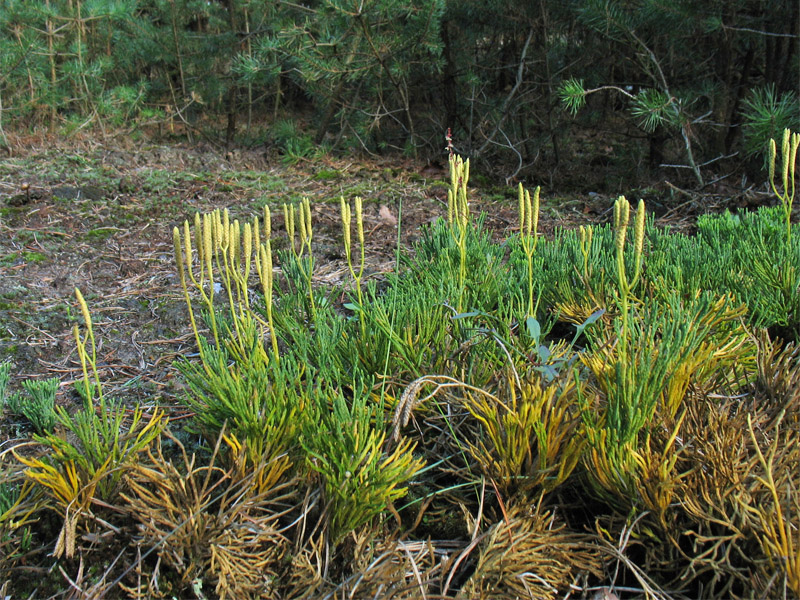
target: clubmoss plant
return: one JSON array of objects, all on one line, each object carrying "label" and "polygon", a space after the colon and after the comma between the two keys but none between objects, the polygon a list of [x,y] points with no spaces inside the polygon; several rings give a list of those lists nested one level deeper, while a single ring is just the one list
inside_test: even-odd
[{"label": "clubmoss plant", "polygon": [[12,561],[22,556],[30,550],[32,541],[32,530],[30,526],[31,522],[35,521],[34,514],[39,507],[31,493],[34,487],[30,481],[20,482],[8,477],[9,473],[3,472],[4,481],[0,485],[0,553],[3,557],[4,568],[8,568]]},{"label": "clubmoss plant", "polygon": [[66,461],[56,466],[43,459],[30,458],[17,455],[17,459],[28,468],[25,473],[27,478],[34,484],[41,487],[54,503],[53,509],[64,516],[64,522],[53,551],[54,556],[59,557],[65,554],[67,558],[74,556],[76,546],[77,528],[81,519],[90,513],[90,507],[98,482],[109,473],[110,457],[96,471],[93,477],[85,479],[74,462]]},{"label": "clubmoss plant", "polygon": [[269,206],[264,206],[264,222],[263,226],[265,239],[261,244],[260,239],[258,223],[256,218],[254,229],[255,245],[257,249],[255,264],[262,288],[267,321],[269,328],[274,360],[279,361],[279,351],[277,335],[274,323],[273,306],[273,299],[274,277],[271,232],[271,214]]},{"label": "clubmoss plant", "polygon": [[[592,351],[580,355],[581,362],[592,372],[602,410],[582,399],[584,424],[589,446],[584,458],[590,481],[600,496],[625,510],[655,496],[637,492],[646,481],[645,474],[661,473],[664,478],[671,476],[671,470],[649,463],[648,459],[670,461],[672,454],[665,449],[651,449],[647,440],[654,429],[674,431],[689,388],[711,392],[735,370],[754,366],[754,352],[748,336],[739,322],[744,313],[743,307],[732,305],[729,298],[706,294],[685,303],[674,294],[666,306],[655,303],[644,304],[626,323],[620,315],[613,331],[605,331],[592,341]],[[663,441],[668,444],[675,441],[668,438]],[[649,506],[654,510],[665,508]]]},{"label": "clubmoss plant", "polygon": [[[548,307],[560,320],[576,324],[582,323],[598,310],[605,310],[605,322],[618,312],[618,286],[616,282],[615,233],[610,224],[568,230],[557,228],[552,240],[544,238],[540,240],[536,256],[541,266],[534,274],[534,284],[539,290],[540,304]],[[631,269],[631,257],[626,255],[626,268]]]},{"label": "clubmoss plant", "polygon": [[[521,305],[521,312],[527,308],[522,299],[527,296],[524,284],[519,283],[525,277],[524,268],[525,261],[520,244],[514,242],[515,255],[519,255],[521,261],[518,275],[509,276],[504,247],[493,242],[490,236],[482,226],[483,218],[478,216],[473,226],[467,228],[463,246],[459,246],[453,238],[453,227],[443,219],[438,219],[434,224],[423,228],[420,242],[415,246],[413,256],[403,261],[405,267],[401,287],[410,297],[416,293],[413,288],[423,287],[430,290],[460,314],[465,311],[458,311],[458,302],[460,298],[464,310],[482,310],[486,312],[493,312],[501,307],[513,308],[508,300],[512,295],[519,297],[514,302],[515,307]],[[470,279],[462,287],[460,279],[462,252],[466,271]]]},{"label": "clubmoss plant", "polygon": [[[428,371],[441,369],[448,338],[452,339],[450,312],[444,305],[443,293],[422,284],[403,286],[399,283],[394,284],[395,294],[380,296],[375,285],[371,282],[367,287],[365,294],[366,304],[360,314],[366,325],[364,332],[355,342],[361,369],[370,374],[389,373],[416,378]],[[451,287],[444,291],[454,291]]]},{"label": "clubmoss plant", "polygon": [[792,206],[795,195],[795,173],[797,152],[800,145],[800,133],[794,133],[785,128],[782,143],[781,153],[782,157],[782,190],[779,192],[775,184],[775,166],[777,154],[776,143],[774,139],[770,139],[769,152],[769,180],[773,192],[780,202],[783,210],[785,221],[787,246],[791,245],[791,220]]},{"label": "clubmoss plant", "polygon": [[643,258],[643,249],[645,229],[645,207],[644,202],[640,200],[636,213],[634,231],[634,270],[633,277],[629,279],[626,271],[625,258],[625,250],[630,211],[630,205],[624,196],[620,196],[615,203],[614,210],[615,250],[620,309],[622,320],[621,351],[621,364],[626,365],[627,339],[627,333],[629,317],[629,308],[633,290],[639,281]]},{"label": "clubmoss plant", "polygon": [[[188,221],[184,221],[185,259],[181,237],[181,233],[178,227],[173,227],[173,238],[174,256],[179,275],[181,286],[188,309],[191,326],[198,348],[201,348],[199,330],[195,319],[193,306],[186,278],[187,270],[195,287],[201,290],[201,294],[205,293],[202,286],[199,286],[194,278],[192,271],[192,260],[191,235]],[[199,215],[196,214],[195,233],[199,234],[201,227],[199,220]],[[203,243],[201,242],[195,246],[199,249]]]},{"label": "clubmoss plant", "polygon": [[[316,320],[316,306],[312,284],[314,261],[312,250],[313,233],[310,203],[309,198],[304,198],[298,207],[296,217],[294,205],[283,205],[285,223],[290,242],[290,248],[297,268],[307,288],[309,303],[309,315],[312,322]],[[296,227],[299,231],[299,237],[297,246],[295,246],[294,235]]]},{"label": "clubmoss plant", "polygon": [[291,462],[288,452],[293,451],[299,426],[298,419],[304,406],[304,400],[298,388],[302,372],[301,367],[290,360],[271,361],[266,353],[258,350],[263,344],[261,333],[250,320],[250,329],[245,333],[253,350],[234,358],[225,346],[216,347],[205,344],[203,366],[184,360],[177,365],[185,376],[191,391],[187,401],[195,412],[193,428],[210,440],[215,440],[226,427],[229,437],[236,439],[245,447],[249,464],[258,464],[264,459],[275,460],[275,466],[286,470]]},{"label": "clubmoss plant", "polygon": [[[210,323],[214,345],[218,347],[223,341],[233,356],[242,356],[250,351],[265,352],[263,348],[253,346],[250,331],[255,327],[269,328],[273,338],[273,350],[277,356],[274,329],[251,309],[249,285],[250,274],[254,266],[260,277],[269,277],[271,259],[267,260],[270,249],[261,245],[258,218],[243,226],[236,220],[231,221],[227,210],[223,211],[216,210],[201,217],[196,214],[194,235],[199,267],[196,277],[193,268],[192,235],[187,221],[184,222],[183,240],[177,227],[173,229],[173,240],[175,259],[196,340],[202,354],[205,349],[194,314],[188,282],[199,292],[205,313]],[[225,296],[228,309],[222,313],[215,304],[216,291]],[[271,299],[271,282],[263,279],[261,288],[270,293],[268,304]],[[269,229],[267,229],[267,245],[269,245]]]},{"label": "clubmoss plant", "polygon": [[[184,221],[184,235],[181,241],[180,231],[176,226],[173,230],[173,237],[174,253],[183,292],[189,311],[192,328],[198,345],[202,353],[201,338],[195,317],[186,276],[188,274],[193,287],[198,291],[207,314],[214,316],[214,299],[216,288],[214,277],[214,267],[213,263],[214,249],[213,235],[214,225],[214,218],[212,213],[201,215],[197,213],[194,220],[194,233],[195,247],[197,254],[197,277],[194,271],[193,260],[192,237],[188,221]],[[211,318],[212,332],[215,345],[219,345],[219,334],[216,318]]]},{"label": "clubmoss plant", "polygon": [[[363,293],[361,285],[365,266],[365,243],[363,223],[362,198],[357,196],[354,201],[355,205],[356,223],[358,240],[360,251],[360,258],[357,272],[355,269],[352,256],[351,228],[352,214],[349,204],[345,202],[343,197],[340,198],[340,208],[342,224],[346,259],[350,273],[353,278],[359,307],[363,307]],[[359,320],[362,336],[364,335],[366,326],[364,318],[364,311],[359,309]]]},{"label": "clubmoss plant", "polygon": [[786,427],[782,433],[780,425],[786,413],[781,412],[774,426],[774,433],[766,457],[755,435],[751,414],[747,418],[748,432],[755,448],[763,475],[756,477],[759,483],[766,488],[772,503],[771,509],[766,509],[761,505],[747,508],[756,514],[761,526],[760,542],[773,567],[783,572],[787,586],[795,596],[800,596],[800,535],[797,528],[797,523],[800,516],[800,503],[797,498],[797,490],[781,486],[775,481],[775,457],[781,447],[781,454],[798,451],[796,433],[788,433]]},{"label": "clubmoss plant", "polygon": [[7,388],[10,379],[11,361],[7,361],[0,364],[0,415],[5,407]]},{"label": "clubmoss plant", "polygon": [[795,234],[787,244],[783,207],[761,207],[758,211],[736,214],[704,215],[698,219],[698,234],[695,238],[682,240],[678,235],[660,240],[657,260],[653,262],[648,258],[650,276],[656,279],[659,288],[670,290],[682,290],[684,294],[690,295],[702,289],[713,291],[720,295],[732,294],[749,308],[747,321],[756,328],[777,326],[782,329],[781,336],[797,336],[800,331],[800,240]]},{"label": "clubmoss plant", "polygon": [[28,395],[22,397],[18,408],[20,413],[29,420],[39,434],[45,434],[54,430],[57,420],[55,406],[56,393],[60,384],[59,378],[51,378],[46,380],[26,380],[21,383]]},{"label": "clubmoss plant", "polygon": [[[485,474],[490,477],[506,492],[519,490],[529,494],[536,488],[548,493],[565,481],[579,462],[586,437],[579,434],[581,426],[580,413],[576,400],[578,391],[576,386],[584,386],[585,382],[569,369],[559,375],[557,380],[548,382],[542,374],[533,371],[518,385],[510,375],[503,388],[509,391],[497,399],[483,394],[468,397],[466,405],[471,414],[481,424],[484,437],[474,443],[467,442],[470,452],[480,465]],[[570,348],[563,343],[553,354],[557,357],[560,351],[565,352]]]},{"label": "clubmoss plant", "polygon": [[[102,387],[97,368],[97,354],[91,315],[86,302],[80,290],[76,288],[75,293],[86,327],[86,337],[82,338],[77,323],[72,329],[83,374],[81,382],[83,390],[82,395],[87,407],[91,407],[95,391],[97,393],[99,402],[102,404],[104,400]],[[86,345],[88,341],[90,352],[87,352]],[[88,373],[91,367],[91,379]]]},{"label": "clubmoss plant", "polygon": [[523,250],[527,260],[526,268],[527,272],[528,301],[527,316],[535,316],[536,308],[534,304],[533,265],[533,258],[538,242],[539,199],[540,195],[540,186],[535,189],[532,202],[530,192],[524,189],[521,182],[518,189],[518,199],[520,227],[520,238]]},{"label": "clubmoss plant", "polygon": [[469,158],[465,161],[459,156],[451,154],[449,158],[450,174],[450,188],[448,192],[448,222],[452,237],[459,250],[459,262],[458,281],[460,292],[457,309],[460,313],[463,309],[463,297],[465,293],[467,248],[467,238],[470,225],[470,212],[467,194],[467,185],[469,177]]},{"label": "clubmoss plant", "polygon": [[480,544],[474,570],[457,595],[466,598],[488,598],[508,600],[519,598],[554,599],[561,596],[556,590],[566,588],[578,573],[591,573],[596,577],[602,577],[603,570],[601,556],[586,534],[580,534],[570,531],[555,512],[546,511],[541,505],[526,499],[512,502],[504,512],[504,517],[486,530],[484,542]]},{"label": "clubmoss plant", "polygon": [[[131,508],[131,518],[137,521],[146,546],[158,549],[159,559],[177,572],[181,598],[194,588],[196,597],[205,598],[201,590],[203,580],[214,586],[215,598],[245,598],[262,597],[272,587],[270,582],[278,579],[278,570],[285,562],[285,552],[288,541],[281,532],[279,520],[292,494],[292,484],[272,485],[262,489],[257,480],[269,466],[269,459],[262,460],[242,473],[239,464],[225,464],[223,456],[227,450],[237,455],[237,442],[222,433],[214,444],[212,455],[203,463],[177,439],[170,439],[179,456],[165,456],[162,445],[158,444],[148,457],[127,474],[128,490],[123,497]],[[141,576],[137,592],[146,597],[155,594],[157,587]]]},{"label": "clubmoss plant", "polygon": [[307,451],[307,467],[321,476],[326,498],[330,540],[334,544],[384,511],[389,503],[403,496],[407,490],[403,485],[423,467],[423,461],[413,457],[414,444],[404,438],[388,452],[383,449],[386,435],[381,416],[376,414],[376,407],[363,390],[356,390],[352,402],[347,402],[340,393],[334,393],[330,407],[324,401],[314,418],[306,419],[307,429],[303,438],[303,445]]},{"label": "clubmoss plant", "polygon": [[[77,527],[82,518],[90,513],[90,507],[95,496],[107,502],[118,493],[120,482],[125,472],[160,434],[165,425],[163,410],[155,409],[145,422],[143,409],[137,405],[131,413],[123,405],[106,402],[97,370],[96,349],[91,317],[86,303],[80,291],[75,289],[87,331],[83,338],[77,325],[73,328],[83,372],[84,408],[73,416],[62,407],[56,408],[57,420],[71,435],[64,436],[49,432],[34,436],[35,440],[49,449],[49,454],[38,457],[22,456],[15,452],[16,459],[26,466],[25,478],[41,487],[54,502],[53,510],[64,515],[64,524],[55,546],[54,555],[74,556],[77,537]],[[90,370],[95,381],[90,381]]]}]

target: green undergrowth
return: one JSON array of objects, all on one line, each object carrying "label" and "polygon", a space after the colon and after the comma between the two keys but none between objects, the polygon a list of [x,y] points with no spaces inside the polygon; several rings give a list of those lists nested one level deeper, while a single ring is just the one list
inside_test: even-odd
[{"label": "green undergrowth", "polygon": [[84,593],[156,597],[384,597],[557,598],[581,586],[636,589],[640,596],[744,597],[800,594],[798,475],[800,404],[800,272],[800,235],[790,219],[797,137],[784,139],[783,183],[774,187],[780,207],[702,218],[693,238],[655,227],[642,201],[635,209],[621,196],[610,225],[556,231],[552,239],[538,235],[539,191],[518,190],[519,229],[501,244],[493,241],[468,203],[469,163],[452,156],[447,215],[426,228],[411,253],[398,246],[394,272],[367,280],[362,201],[340,202],[347,280],[340,286],[320,286],[315,277],[315,241],[310,202],[283,205],[279,229],[269,207],[245,223],[219,211],[197,216],[173,232],[175,259],[198,355],[176,363],[187,384],[185,418],[170,423],[158,407],[124,408],[103,396],[90,311],[78,292],[85,328],[74,332],[84,376],[78,387],[85,406],[73,416],[60,408],[35,426],[34,450],[17,449],[3,467],[10,475],[0,492],[2,571],[7,579],[26,562],[10,548],[34,537],[65,573],[96,556],[121,556],[101,574],[76,583]]}]

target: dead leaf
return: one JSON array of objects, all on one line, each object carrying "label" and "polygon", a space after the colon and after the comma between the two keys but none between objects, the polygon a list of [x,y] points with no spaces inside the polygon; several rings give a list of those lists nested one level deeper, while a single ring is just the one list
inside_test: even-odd
[{"label": "dead leaf", "polygon": [[392,213],[387,205],[381,205],[379,211],[379,217],[381,224],[393,227],[397,225],[397,219]]}]

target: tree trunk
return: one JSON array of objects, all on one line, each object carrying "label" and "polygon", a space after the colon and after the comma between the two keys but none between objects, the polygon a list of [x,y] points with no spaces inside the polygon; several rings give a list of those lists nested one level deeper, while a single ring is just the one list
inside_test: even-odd
[{"label": "tree trunk", "polygon": [[[231,73],[231,79],[226,101],[227,107],[227,122],[225,142],[226,148],[230,148],[234,140],[236,132],[237,110],[237,89],[233,74]],[[227,7],[229,14],[229,24],[231,33],[234,37],[232,46],[230,50],[232,60],[239,47],[236,14],[236,0],[227,0]]]},{"label": "tree trunk", "polygon": [[746,91],[755,56],[754,44],[749,44],[745,55],[740,77],[736,89],[736,94],[733,102],[730,108],[729,115],[726,121],[728,124],[724,145],[724,153],[729,155],[740,129],[741,119],[739,112],[740,105]]},{"label": "tree trunk", "polygon": [[449,22],[445,21],[441,27],[441,34],[445,64],[441,80],[442,92],[442,101],[444,106],[445,116],[445,125],[450,128],[454,128],[458,119],[459,115],[457,103],[455,62],[453,56],[453,51],[449,29]]},{"label": "tree trunk", "polygon": [[796,76],[796,71],[790,67],[795,63],[794,56],[797,51],[797,40],[800,35],[800,4],[796,1],[791,3],[793,6],[791,18],[787,20],[786,32],[792,35],[786,41],[786,46],[784,54],[784,66],[778,89],[782,91],[794,90],[797,84],[796,79],[793,83],[792,79]]}]

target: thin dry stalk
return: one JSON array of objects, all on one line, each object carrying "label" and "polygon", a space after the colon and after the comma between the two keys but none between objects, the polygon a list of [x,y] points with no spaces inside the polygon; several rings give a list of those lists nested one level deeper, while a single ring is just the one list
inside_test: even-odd
[{"label": "thin dry stalk", "polygon": [[[465,389],[485,396],[499,402],[495,396],[486,391],[463,382],[451,377],[442,375],[427,375],[414,380],[406,387],[397,404],[392,422],[393,427],[392,440],[398,442],[400,435],[400,430],[408,424],[414,409],[428,400],[434,397],[443,389],[456,387]],[[419,398],[420,391],[428,384],[432,384],[436,386],[432,391],[423,397]]]}]

